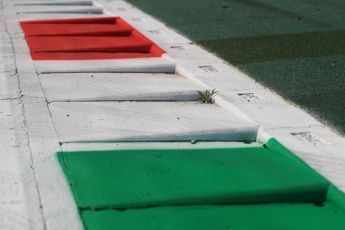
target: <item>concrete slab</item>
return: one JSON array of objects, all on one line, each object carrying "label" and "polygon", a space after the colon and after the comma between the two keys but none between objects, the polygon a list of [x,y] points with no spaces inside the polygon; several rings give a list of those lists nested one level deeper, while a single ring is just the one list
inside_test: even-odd
[{"label": "concrete slab", "polygon": [[139,73],[133,74],[114,74],[110,73],[96,74],[82,74],[77,73],[73,74],[44,74],[40,75],[40,81],[46,96],[49,102],[64,101],[106,101],[106,100],[121,101],[190,101],[199,99],[198,90],[204,90],[204,88],[180,76],[173,74],[143,74]]},{"label": "concrete slab", "polygon": [[204,63],[206,62],[210,64],[214,64],[222,62],[223,61],[219,58],[213,55],[207,51],[198,46],[194,44],[174,43],[170,44],[162,44],[161,47],[165,50],[167,55],[172,58],[178,60],[181,65],[186,65],[194,63],[198,64],[199,63]]},{"label": "concrete slab", "polygon": [[60,6],[62,5],[54,6],[31,6],[29,7],[24,5],[16,6],[16,9],[19,14],[22,13],[74,13],[78,14],[81,13],[98,14],[102,14],[103,12],[103,8],[94,6]]},{"label": "concrete slab", "polygon": [[33,160],[33,167],[36,173],[38,186],[40,193],[41,204],[43,208],[43,212],[46,229],[68,229],[79,230],[83,229],[80,222],[79,216],[74,201],[67,183],[56,160],[56,152],[61,150],[46,102],[36,102],[29,98],[24,98],[24,104],[26,116],[26,125],[30,139],[30,148],[32,152]]},{"label": "concrete slab", "polygon": [[0,100],[18,98],[20,95],[20,91],[18,88],[18,79],[16,75],[12,76],[12,77],[4,75],[5,74],[0,73]]},{"label": "concrete slab", "polygon": [[0,100],[18,98],[20,94],[20,91],[18,85],[19,84],[18,77],[15,65],[15,59],[12,47],[7,47],[11,45],[11,42],[9,45],[7,41],[2,41],[2,38],[0,38]]},{"label": "concrete slab", "polygon": [[212,58],[197,62],[191,62],[183,64],[183,58],[180,63],[181,58],[176,58],[176,60],[179,64],[176,68],[176,72],[181,75],[199,82],[219,91],[223,92],[237,90],[249,89],[262,88],[262,86],[248,77],[248,76],[236,69],[223,62],[214,61]]},{"label": "concrete slab", "polygon": [[176,63],[170,59],[164,58],[134,58],[132,59],[125,59],[103,60],[96,60],[78,61],[74,60],[64,61],[35,61],[35,65],[38,73],[40,74],[47,73],[91,73],[100,72],[104,73],[108,72],[117,73],[121,72],[126,73],[175,73]]},{"label": "concrete slab", "polygon": [[60,142],[99,142],[156,141],[188,141],[192,140],[209,141],[234,141],[251,142],[255,141],[258,127],[254,124],[250,123],[235,115],[214,105],[207,104],[203,104],[196,102],[56,102],[49,105],[52,116],[59,136]]},{"label": "concrete slab", "polygon": [[229,101],[244,112],[254,120],[262,126],[266,128],[291,127],[306,127],[311,126],[322,125],[318,121],[308,114],[301,109],[297,107],[286,101],[279,96],[267,89],[254,89],[250,90],[222,91],[222,93],[226,98]]},{"label": "concrete slab", "polygon": [[0,229],[32,229],[43,230],[43,217],[39,208],[40,204],[34,174],[31,166],[30,151],[25,143],[25,128],[22,123],[22,105],[19,100],[0,100],[0,150],[0,208]]},{"label": "concrete slab", "polygon": [[22,0],[18,1],[18,0],[13,3],[16,5],[92,5],[93,1],[91,0],[76,0],[72,1],[68,0],[52,0],[48,1],[36,0]]}]

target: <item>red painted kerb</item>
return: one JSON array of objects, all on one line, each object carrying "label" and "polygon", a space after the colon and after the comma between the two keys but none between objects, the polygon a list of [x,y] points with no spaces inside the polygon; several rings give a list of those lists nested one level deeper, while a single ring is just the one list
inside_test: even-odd
[{"label": "red painted kerb", "polygon": [[126,22],[121,17],[105,17],[101,18],[89,18],[67,19],[40,20],[26,21],[21,21],[20,24],[24,32],[27,43],[30,49],[31,55],[33,60],[84,60],[107,59],[145,58],[156,57],[161,57],[164,51],[149,39],[143,35]]}]

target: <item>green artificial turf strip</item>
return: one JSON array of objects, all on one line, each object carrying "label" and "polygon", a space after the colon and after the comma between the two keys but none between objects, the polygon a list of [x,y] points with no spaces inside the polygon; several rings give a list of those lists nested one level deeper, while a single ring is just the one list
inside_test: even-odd
[{"label": "green artificial turf strip", "polygon": [[[235,65],[266,86],[276,91],[287,99],[293,101],[319,118],[345,134],[345,92],[344,88],[345,78],[344,58],[345,24],[344,16],[345,8],[345,2],[341,0],[288,0],[189,0],[187,5],[184,0],[127,0],[153,16],[158,18],[196,42],[218,55],[230,63]],[[335,64],[328,62],[335,59]],[[323,87],[327,89],[318,90]]]},{"label": "green artificial turf strip", "polygon": [[279,229],[290,230],[323,230],[327,229],[336,230],[341,230],[345,229],[345,212],[331,203],[327,203],[323,206],[317,206],[313,204],[303,204],[277,204],[255,205],[207,206],[166,207],[143,209],[134,209],[122,211],[113,210],[91,211],[82,211],[81,216],[85,225],[87,230],[104,230],[111,229],[134,230],[140,229],[151,230],[163,229],[166,230],[198,230],[202,229],[209,230],[224,230],[228,229],[243,230],[263,229],[268,230],[275,230]]},{"label": "green artificial turf strip", "polygon": [[151,206],[229,203],[295,202],[323,202],[326,198],[329,182],[319,175],[296,157],[278,144],[270,141],[266,147],[234,148],[215,149],[143,150],[76,152],[58,153],[60,163],[64,164],[64,170],[71,187],[79,208],[102,208],[106,207],[119,208],[134,208]]}]

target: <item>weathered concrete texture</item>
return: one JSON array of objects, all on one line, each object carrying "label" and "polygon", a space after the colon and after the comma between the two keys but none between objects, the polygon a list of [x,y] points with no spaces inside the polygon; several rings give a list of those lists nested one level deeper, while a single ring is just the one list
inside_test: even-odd
[{"label": "weathered concrete texture", "polygon": [[266,89],[250,89],[252,90],[224,91],[223,95],[233,104],[247,114],[254,120],[264,127],[269,128],[276,127],[274,128],[283,127],[306,127],[320,125],[322,124],[299,108],[294,106],[281,98],[277,96],[272,92]]},{"label": "weathered concrete texture", "polygon": [[39,74],[46,73],[87,73],[108,72],[141,73],[175,73],[175,69],[176,63],[173,61],[166,58],[155,58],[143,59],[140,58],[136,59],[125,59],[109,60],[105,60],[71,61],[35,61],[35,65]]},{"label": "weathered concrete texture", "polygon": [[176,101],[199,100],[198,90],[204,90],[204,88],[180,76],[173,74],[145,74],[141,73],[133,74],[108,73],[98,74],[87,73],[83,74],[76,73],[74,74],[44,74],[40,75],[40,80],[46,96],[49,102],[56,101],[103,101],[107,100],[130,101]]},{"label": "weathered concrete texture", "polygon": [[102,14],[103,12],[103,8],[94,6],[60,6],[62,5],[56,6],[30,6],[30,7],[24,5],[20,5],[16,6],[17,13],[74,13],[78,14],[81,13],[98,14]]},{"label": "weathered concrete texture", "polygon": [[196,102],[89,102],[61,103],[57,102],[49,105],[58,134],[61,142],[79,142],[120,141],[186,141],[190,140],[233,141],[240,141],[251,142],[256,140],[257,129],[257,125],[245,121],[241,118],[216,106],[207,104],[203,104]]},{"label": "weathered concrete texture", "polygon": [[75,1],[67,0],[51,0],[47,1],[37,0],[18,0],[13,3],[16,5],[28,5],[26,6],[33,5],[92,5],[93,1],[91,0],[73,0]]},{"label": "weathered concrete texture", "polygon": [[14,58],[12,49],[8,49],[4,47],[0,38],[0,46],[1,44],[0,51],[0,100],[11,99],[17,98],[20,97],[20,94],[17,71],[16,71]]},{"label": "weathered concrete texture", "polygon": [[[60,150],[59,145],[44,95],[32,60],[17,19],[18,15],[14,9],[13,2],[5,2],[5,10],[2,11],[6,20],[4,29],[9,36],[10,44],[5,46],[13,47],[13,63],[8,62],[4,63],[6,70],[12,70],[5,72],[7,76],[14,71],[18,75],[20,94],[18,100],[21,105],[17,113],[14,127],[16,131],[11,138],[16,138],[19,142],[15,147],[21,151],[16,155],[12,150],[4,153],[19,156],[16,167],[4,160],[0,162],[18,171],[24,176],[18,180],[24,183],[24,195],[26,204],[22,207],[18,207],[19,212],[23,214],[21,219],[27,219],[33,223],[28,226],[23,224],[9,225],[16,222],[15,215],[7,209],[3,212],[8,213],[8,218],[0,222],[6,225],[0,229],[33,229],[37,230],[52,229],[82,229],[80,221],[72,198],[67,184],[55,159],[55,152]],[[1,217],[5,216],[1,209]],[[10,199],[11,204],[17,204]],[[9,86],[13,83],[8,82]]]},{"label": "weathered concrete texture", "polygon": [[19,100],[1,100],[0,105],[0,155],[0,229],[16,229],[20,230],[29,229],[43,229],[43,223],[39,205],[39,199],[37,194],[35,178],[32,172],[30,151],[26,142],[25,133],[25,127],[23,126],[22,105]]},{"label": "weathered concrete texture", "polygon": [[[211,55],[211,58],[206,58],[202,61],[193,63],[186,63],[183,65],[177,65],[176,72],[181,75],[189,78],[199,82],[202,84],[207,85],[211,88],[214,88],[220,91],[224,92],[236,90],[262,88],[262,86],[254,81],[250,79],[244,74],[222,62],[214,62]],[[180,56],[176,59],[180,63]]]}]

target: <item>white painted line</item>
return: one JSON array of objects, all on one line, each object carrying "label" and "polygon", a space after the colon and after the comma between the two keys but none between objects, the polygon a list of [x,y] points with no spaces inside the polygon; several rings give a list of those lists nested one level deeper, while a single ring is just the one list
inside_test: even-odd
[{"label": "white painted line", "polygon": [[49,102],[55,101],[106,101],[106,100],[121,101],[191,101],[199,99],[198,90],[202,91],[204,88],[180,76],[173,74],[153,74],[141,73],[129,74],[119,73],[115,74],[111,73],[96,74],[92,73],[76,74],[44,74],[40,75],[40,80],[46,96]]},{"label": "white painted line", "polygon": [[62,103],[52,103],[49,105],[59,136],[61,142],[80,142],[125,141],[183,141],[194,140],[225,141],[239,141],[250,142],[255,141],[257,132],[258,126],[243,120],[235,115],[214,105],[207,104],[203,104],[196,102],[76,102]]},{"label": "white painted line", "polygon": [[134,58],[132,59],[124,59],[102,60],[91,60],[81,61],[77,60],[59,61],[35,61],[35,65],[38,73],[40,74],[49,73],[120,73],[118,72],[127,73],[175,73],[176,63],[168,59],[164,58]]}]

